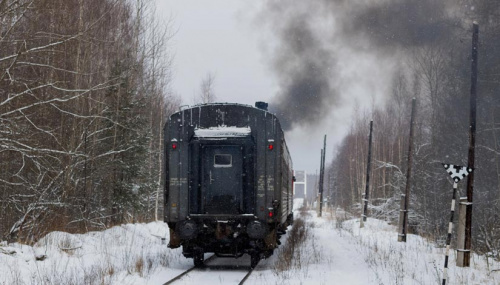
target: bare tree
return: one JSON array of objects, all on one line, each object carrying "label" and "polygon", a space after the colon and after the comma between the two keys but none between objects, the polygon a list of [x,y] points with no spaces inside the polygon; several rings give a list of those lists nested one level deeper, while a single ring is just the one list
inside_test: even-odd
[{"label": "bare tree", "polygon": [[216,96],[214,90],[215,75],[210,72],[206,74],[206,75],[202,80],[201,84],[200,85],[200,91],[199,100],[203,103],[212,103],[216,101]]},{"label": "bare tree", "polygon": [[[171,58],[163,52],[171,35],[168,24],[162,29],[153,29],[150,21],[154,8],[149,0],[137,1],[136,6],[130,1],[98,1],[91,5],[85,5],[83,0],[51,0],[33,1],[20,0],[16,1],[0,1],[0,156],[0,235],[32,240],[49,230],[81,231],[85,229],[102,228],[118,222],[141,218],[152,219],[155,206],[145,207],[145,204],[153,205],[160,187],[158,180],[161,162],[161,128],[166,118],[176,107],[178,100],[169,90]],[[149,168],[153,170],[151,175],[147,174]]]}]

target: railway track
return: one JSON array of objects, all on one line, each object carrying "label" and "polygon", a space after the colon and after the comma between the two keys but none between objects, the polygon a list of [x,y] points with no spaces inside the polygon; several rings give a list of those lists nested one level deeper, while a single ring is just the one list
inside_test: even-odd
[{"label": "railway track", "polygon": [[173,284],[204,284],[203,280],[216,278],[220,280],[225,284],[244,284],[244,283],[252,273],[254,269],[249,266],[249,257],[244,256],[238,259],[224,258],[219,258],[214,255],[205,260],[205,267],[192,267],[166,282],[164,285]]}]

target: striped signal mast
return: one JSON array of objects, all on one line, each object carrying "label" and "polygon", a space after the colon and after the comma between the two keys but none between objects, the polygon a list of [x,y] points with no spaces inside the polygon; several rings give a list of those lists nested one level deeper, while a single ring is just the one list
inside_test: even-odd
[{"label": "striped signal mast", "polygon": [[456,196],[458,184],[461,180],[469,175],[474,169],[463,166],[454,165],[443,163],[444,167],[452,179],[453,181],[453,193],[451,207],[451,214],[446,242],[446,247],[444,268],[443,275],[442,285],[445,285],[448,277],[447,275],[449,256],[449,252],[451,240],[452,231],[453,227],[453,218],[454,216]]}]

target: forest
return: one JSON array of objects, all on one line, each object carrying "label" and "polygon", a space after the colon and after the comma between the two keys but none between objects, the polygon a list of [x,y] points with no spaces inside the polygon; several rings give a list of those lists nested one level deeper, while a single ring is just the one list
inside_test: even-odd
[{"label": "forest", "polygon": [[[0,0],[0,239],[32,242],[51,231],[62,230],[75,233],[107,228],[120,223],[159,220],[163,196],[161,187],[162,128],[169,115],[180,107],[181,99],[170,88],[173,70],[173,55],[168,47],[176,32],[171,20],[160,20],[155,15],[154,0]],[[359,214],[366,181],[369,121],[374,122],[371,188],[369,216],[398,222],[400,195],[405,191],[411,99],[417,98],[410,204],[410,231],[442,244],[448,224],[451,183],[441,163],[467,165],[469,130],[469,104],[471,77],[471,49],[472,19],[479,19],[479,49],[476,150],[473,217],[473,251],[500,256],[500,8],[496,0],[424,1],[384,1],[372,6],[348,1],[336,0],[334,8],[353,16],[342,19],[342,39],[355,49],[361,37],[370,43],[370,51],[385,58],[389,55],[399,59],[384,106],[356,110],[347,135],[340,145],[334,146],[334,158],[328,164],[325,182],[327,197],[337,207]],[[278,110],[311,107],[311,112],[289,112],[304,114],[306,120],[315,122],[331,105],[330,101],[340,91],[336,89],[335,56],[328,54],[306,24],[305,14],[292,15],[293,22],[281,21],[275,27],[284,43],[273,63],[281,85],[300,100],[275,100]],[[201,102],[214,102],[214,74],[209,73],[201,85]],[[291,31],[310,41],[306,45],[289,36]],[[265,13],[281,11],[282,6],[272,5]],[[466,182],[460,182],[460,196],[464,196]],[[307,96],[308,89],[318,93],[314,100]],[[332,10],[330,1],[319,1]],[[290,68],[293,64],[303,68]]]},{"label": "forest", "polygon": [[170,89],[172,70],[172,56],[169,52],[169,41],[174,34],[171,21],[156,19],[154,1],[86,0],[1,0],[0,6],[0,239],[28,242],[35,241],[49,231],[62,230],[75,233],[107,228],[120,223],[158,220],[163,196],[161,188],[162,128],[168,115],[179,108],[180,100]]},{"label": "forest", "polygon": [[[416,12],[408,13],[408,2],[404,8],[396,5],[360,12],[370,24],[368,30],[382,32],[371,34],[371,41],[384,52],[397,52],[401,57],[384,107],[367,110],[357,110],[347,135],[335,149],[334,157],[327,169],[327,189],[330,201],[337,206],[359,214],[366,185],[366,167],[368,152],[369,121],[373,120],[372,174],[370,181],[369,216],[388,219],[397,224],[400,207],[400,195],[405,193],[411,106],[412,97],[417,99],[414,129],[413,156],[410,204],[409,213],[410,233],[419,234],[443,246],[448,224],[452,190],[451,182],[441,163],[468,165],[469,127],[469,100],[471,92],[471,61],[472,19],[478,19],[479,27],[477,118],[473,214],[472,219],[472,247],[474,251],[500,258],[500,76],[500,8],[497,1],[444,1],[437,5],[435,1],[423,1],[411,7]],[[412,18],[411,24],[403,27],[394,24],[399,21],[383,22],[391,16]],[[465,196],[466,180],[459,183],[460,197]],[[397,40],[385,42],[384,37],[393,37]]]}]

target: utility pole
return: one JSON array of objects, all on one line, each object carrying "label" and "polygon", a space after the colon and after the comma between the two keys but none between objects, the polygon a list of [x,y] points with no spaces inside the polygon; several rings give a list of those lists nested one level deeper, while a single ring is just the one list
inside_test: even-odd
[{"label": "utility pole", "polygon": [[[366,185],[364,197],[363,196],[364,205],[362,217],[362,221],[365,222],[367,219],[368,202],[369,196],[369,186],[370,180],[371,164],[371,160],[372,140],[373,120],[372,121],[371,119],[370,124],[369,142],[368,151],[367,168],[366,177]],[[361,226],[364,224],[362,223],[359,225]]]},{"label": "utility pole", "polygon": [[[476,108],[477,86],[478,51],[478,45],[479,27],[477,22],[473,22],[472,48],[471,69],[471,79],[470,102],[470,128],[469,139],[468,162],[468,169],[474,169],[475,163],[475,147],[476,125]],[[473,189],[474,173],[470,173],[467,180],[467,200],[465,226],[464,262],[463,263],[464,267],[470,267],[471,234],[472,218]]]},{"label": "utility pole", "polygon": [[413,143],[414,125],[414,121],[416,100],[414,97],[412,100],[412,106],[410,124],[409,142],[408,151],[408,161],[406,177],[406,181],[405,194],[400,198],[405,201],[401,203],[399,225],[399,229],[398,242],[406,242],[408,227],[408,213],[409,203],[411,184],[411,175],[413,159]]},{"label": "utility pole", "polygon": [[84,202],[83,209],[85,213],[87,209],[88,198],[87,195],[87,152],[87,138],[88,126],[87,124],[84,135],[84,152],[85,156],[84,163],[84,189],[83,194],[84,198]]},{"label": "utility pole", "polygon": [[[319,182],[317,168],[315,171],[315,184],[312,193],[311,202],[310,200],[312,207],[313,205],[313,200],[317,199],[314,196],[315,192],[314,191],[319,188]],[[320,161],[320,165],[321,167],[321,163]],[[319,194],[319,190],[318,190],[318,194]]]},{"label": "utility pole", "polygon": [[321,217],[322,215],[323,198],[324,178],[325,163],[326,143],[326,135],[325,133],[324,140],[324,146],[321,152],[321,165],[320,170],[321,168],[320,175],[320,190],[319,188],[320,196],[320,208],[319,215],[317,216]]},{"label": "utility pole", "polygon": [[318,200],[319,206],[319,210],[318,217],[321,217],[322,215],[322,200],[321,202],[322,196],[322,190],[323,184],[322,186],[323,166],[323,149],[321,149],[320,164],[320,172],[319,181],[318,192],[319,202]]}]

